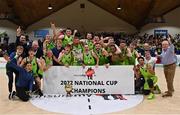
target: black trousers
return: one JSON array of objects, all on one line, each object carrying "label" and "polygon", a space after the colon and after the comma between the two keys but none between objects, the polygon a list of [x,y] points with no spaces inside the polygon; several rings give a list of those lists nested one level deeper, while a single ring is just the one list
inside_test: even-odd
[{"label": "black trousers", "polygon": [[[149,88],[153,88],[154,86],[153,80],[152,79],[148,79],[147,81],[149,86]],[[148,94],[152,92],[149,90],[143,90],[143,94],[146,95],[150,95]]]},{"label": "black trousers", "polygon": [[13,84],[13,77],[14,79],[13,74],[14,72],[15,74],[15,84],[17,82],[18,78],[18,73],[14,70],[11,68],[6,67],[6,74],[8,77],[8,88],[9,92],[12,92]]},{"label": "black trousers", "polygon": [[18,96],[21,100],[25,102],[29,100],[30,96],[26,93],[28,90],[28,88],[24,87],[20,87],[16,86],[16,96]]},{"label": "black trousers", "polygon": [[140,77],[135,80],[135,91],[141,91],[139,90],[143,89],[145,81],[145,80],[143,76]]}]

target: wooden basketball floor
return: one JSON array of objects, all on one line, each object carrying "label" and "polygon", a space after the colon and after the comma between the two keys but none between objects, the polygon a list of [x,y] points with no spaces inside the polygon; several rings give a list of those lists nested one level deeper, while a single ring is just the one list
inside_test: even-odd
[{"label": "wooden basketball floor", "polygon": [[[180,67],[177,67],[176,70],[175,78],[174,82],[175,90],[173,97],[166,98],[162,98],[161,95],[161,94],[155,96],[157,97],[153,100],[149,100],[145,99],[148,97],[144,97],[144,101],[135,107],[124,111],[113,113],[110,114],[180,114]],[[54,115],[58,113],[53,113],[42,110],[34,106],[29,102],[22,102],[17,100],[15,101],[8,100],[8,92],[7,81],[7,77],[5,73],[6,72],[5,69],[0,69],[0,114],[4,114],[2,115],[9,114],[7,115],[11,114],[15,115],[16,114],[28,115],[43,114],[45,115],[52,114]],[[166,83],[163,72],[163,68],[161,67],[156,67],[156,74],[157,74],[159,79],[158,83],[160,87],[163,92],[166,91]]]}]

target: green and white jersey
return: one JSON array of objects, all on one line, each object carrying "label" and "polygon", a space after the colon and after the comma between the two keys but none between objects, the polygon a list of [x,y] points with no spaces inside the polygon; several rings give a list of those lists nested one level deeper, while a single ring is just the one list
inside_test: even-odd
[{"label": "green and white jersey", "polygon": [[62,46],[64,47],[69,44],[71,45],[73,42],[73,38],[72,34],[69,38],[67,35],[65,35],[63,40],[62,41]]},{"label": "green and white jersey", "polygon": [[50,43],[46,44],[46,47],[48,50],[52,50],[55,46],[54,42],[51,41]]},{"label": "green and white jersey", "polygon": [[113,54],[111,57],[111,65],[122,65],[122,61],[120,59],[120,55],[118,54]]},{"label": "green and white jersey", "polygon": [[103,65],[108,63],[109,62],[107,57],[102,54],[102,50],[100,49],[99,51],[95,50],[94,51],[97,56],[98,56],[99,60],[99,65]]},{"label": "green and white jersey", "polygon": [[107,47],[105,48],[108,53],[111,53],[111,51],[110,47]]},{"label": "green and white jersey", "polygon": [[73,55],[72,57],[72,52],[67,53],[69,54],[64,54],[59,61],[63,63],[65,65],[72,65]]},{"label": "green and white jersey", "polygon": [[44,57],[46,65],[46,66],[53,65],[53,59],[52,58],[48,58],[47,56]]},{"label": "green and white jersey", "polygon": [[94,45],[92,41],[90,40],[86,40],[86,44],[87,44],[90,50],[92,50],[94,47]]},{"label": "green and white jersey", "polygon": [[84,64],[87,65],[95,65],[96,63],[91,51],[87,52],[89,53],[85,53],[84,51],[83,56]]},{"label": "green and white jersey", "polygon": [[37,58],[35,56],[31,61],[29,57],[26,57],[26,62],[31,62],[32,68],[33,77],[34,76],[38,76],[38,69]]},{"label": "green and white jersey", "polygon": [[[43,58],[45,62],[46,66],[52,66],[53,64],[53,59],[51,58],[46,57],[48,56],[43,56]],[[38,70],[38,74],[42,76],[43,76],[43,70],[39,69]]]},{"label": "green and white jersey", "polygon": [[143,76],[145,80],[144,87],[145,90],[149,90],[150,89],[147,81],[148,79],[152,79],[154,84],[156,84],[158,79],[157,76],[154,75],[149,72],[148,72],[146,68],[141,67],[140,70],[141,75]]},{"label": "green and white jersey", "polygon": [[133,50],[132,55],[133,56],[129,58],[129,64],[131,65],[135,65],[136,57],[136,50]]},{"label": "green and white jersey", "polygon": [[124,65],[129,65],[129,59],[127,55],[127,48],[123,49],[121,49],[120,58],[121,56],[120,61],[121,59],[121,64]]}]

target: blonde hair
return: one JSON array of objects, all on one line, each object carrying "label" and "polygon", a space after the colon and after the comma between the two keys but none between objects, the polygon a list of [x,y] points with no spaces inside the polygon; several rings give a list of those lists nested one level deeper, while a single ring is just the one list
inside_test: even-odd
[{"label": "blonde hair", "polygon": [[39,46],[37,39],[36,41],[35,39],[32,43],[32,47],[34,45],[38,45]]}]

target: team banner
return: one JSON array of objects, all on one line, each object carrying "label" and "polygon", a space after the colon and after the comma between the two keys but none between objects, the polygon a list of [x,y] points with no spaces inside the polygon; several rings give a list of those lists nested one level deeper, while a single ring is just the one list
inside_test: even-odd
[{"label": "team banner", "polygon": [[97,68],[93,66],[86,67],[84,68],[80,66],[71,66],[67,68],[68,67],[60,66],[53,66],[48,70],[44,73],[44,77],[43,92],[46,94],[64,94],[68,95],[75,94],[134,94],[134,77],[133,66],[110,66],[108,69],[104,66],[100,66]]}]

